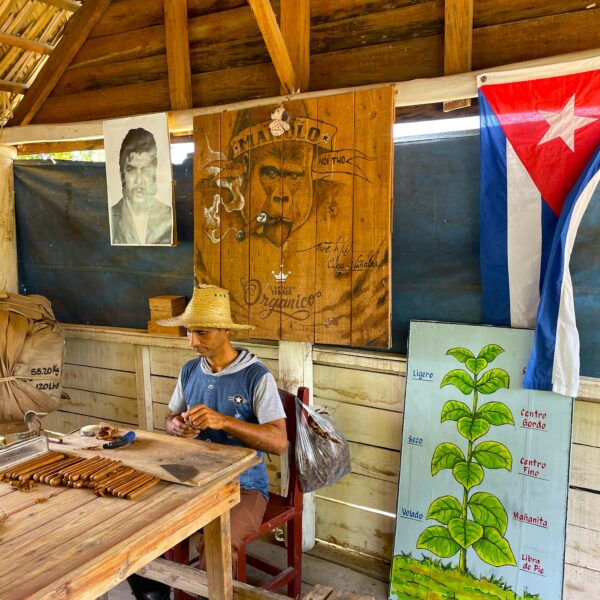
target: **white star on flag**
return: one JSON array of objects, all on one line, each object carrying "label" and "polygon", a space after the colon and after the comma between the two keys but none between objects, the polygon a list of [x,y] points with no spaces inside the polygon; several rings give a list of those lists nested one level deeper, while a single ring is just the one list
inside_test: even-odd
[{"label": "white star on flag", "polygon": [[546,111],[538,110],[550,126],[543,137],[538,143],[538,146],[557,138],[561,138],[572,152],[575,152],[574,135],[576,130],[598,120],[597,118],[592,118],[575,115],[575,95],[573,95],[560,112]]}]

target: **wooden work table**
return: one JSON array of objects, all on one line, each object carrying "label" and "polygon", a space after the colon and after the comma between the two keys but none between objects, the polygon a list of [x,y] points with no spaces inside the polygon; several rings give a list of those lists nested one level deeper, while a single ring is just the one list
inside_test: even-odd
[{"label": "wooden work table", "polygon": [[[38,485],[28,493],[13,490],[7,483],[0,483],[0,508],[8,517],[0,527],[0,596],[2,600],[96,598],[202,527],[205,535],[210,598],[231,599],[232,593],[229,519],[229,510],[239,502],[239,474],[260,460],[253,450],[211,444],[207,450],[204,443],[145,432],[136,432],[141,443],[128,449],[136,452],[128,455],[127,448],[100,452],[122,460],[126,464],[148,472],[157,444],[162,446],[160,457],[172,461],[178,456],[190,459],[185,450],[204,454],[204,460],[195,464],[199,469],[198,481],[184,485],[162,482],[135,500],[95,496],[92,490]],[[52,445],[52,449],[75,454],[86,452],[76,448],[81,439],[68,435],[62,445]],[[99,442],[88,438],[85,445],[92,446]]]}]

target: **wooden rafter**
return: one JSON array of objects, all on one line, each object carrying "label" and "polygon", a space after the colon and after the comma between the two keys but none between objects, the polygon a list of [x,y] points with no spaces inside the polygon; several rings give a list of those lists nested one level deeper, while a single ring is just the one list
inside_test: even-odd
[{"label": "wooden rafter", "polygon": [[248,0],[250,6],[254,14],[263,38],[281,84],[282,93],[290,93],[296,91],[297,87],[296,82],[296,76],[292,61],[271,5],[269,0]]},{"label": "wooden rafter", "polygon": [[17,36],[0,32],[0,43],[10,46],[17,47],[40,54],[51,54],[53,50],[52,46],[46,43],[25,38],[26,37]]},{"label": "wooden rafter", "polygon": [[40,2],[60,8],[71,12],[75,12],[81,8],[81,2],[74,0],[37,0]]},{"label": "wooden rafter", "polygon": [[282,36],[289,53],[296,77],[296,87],[304,92],[309,90],[310,76],[310,0],[280,0],[280,19]]},{"label": "wooden rafter", "polygon": [[92,2],[86,2],[72,17],[65,28],[63,37],[48,60],[42,75],[37,77],[15,110],[14,115],[9,124],[14,125],[18,124],[23,125],[29,124],[52,91],[75,55],[85,41],[98,20],[110,4],[112,0],[96,0]]},{"label": "wooden rafter", "polygon": [[192,90],[187,9],[187,0],[164,0],[166,47],[170,102],[172,110],[191,108],[193,105]]},{"label": "wooden rafter", "polygon": [[[444,52],[444,75],[451,75],[470,71],[472,67],[473,4],[473,0],[445,0]],[[444,103],[443,111],[448,111],[471,106],[471,100],[467,98]]]},{"label": "wooden rafter", "polygon": [[24,94],[29,87],[29,85],[22,83],[1,79],[0,80],[0,92],[6,92],[18,94]]}]

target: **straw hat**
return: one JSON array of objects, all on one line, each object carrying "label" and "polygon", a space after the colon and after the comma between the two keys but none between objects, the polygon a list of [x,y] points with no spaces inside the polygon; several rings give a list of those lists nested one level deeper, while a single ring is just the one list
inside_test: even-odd
[{"label": "straw hat", "polygon": [[183,326],[191,330],[196,329],[220,329],[243,330],[251,329],[252,325],[244,325],[233,323],[231,316],[229,294],[228,290],[211,285],[200,284],[194,288],[192,300],[187,304],[184,312],[179,316],[161,320],[157,320],[157,324],[165,326]]}]

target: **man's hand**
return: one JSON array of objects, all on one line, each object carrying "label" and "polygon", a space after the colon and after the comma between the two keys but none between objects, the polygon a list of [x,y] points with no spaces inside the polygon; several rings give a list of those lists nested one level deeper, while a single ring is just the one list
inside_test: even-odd
[{"label": "man's hand", "polygon": [[185,422],[181,415],[170,415],[166,421],[166,430],[168,434],[179,437],[192,438],[197,437],[198,431],[191,426],[185,423]]},{"label": "man's hand", "polygon": [[208,429],[220,430],[224,429],[227,421],[232,418],[221,414],[203,405],[196,405],[181,415],[185,423],[189,426],[197,430]]}]

